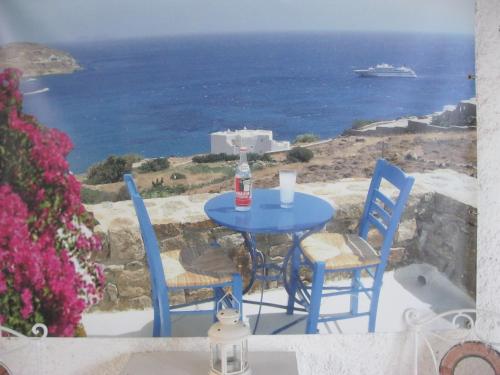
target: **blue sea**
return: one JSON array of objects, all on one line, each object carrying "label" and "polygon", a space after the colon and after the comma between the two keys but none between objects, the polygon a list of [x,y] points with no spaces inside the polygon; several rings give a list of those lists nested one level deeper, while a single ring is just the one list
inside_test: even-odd
[{"label": "blue sea", "polygon": [[[33,114],[45,125],[58,128],[69,134],[75,146],[69,157],[72,170],[79,173],[92,164],[112,154],[139,153],[147,157],[191,154],[209,152],[209,133],[220,130],[244,128],[272,130],[277,140],[292,140],[296,135],[309,132],[325,137],[335,136],[351,126],[354,120],[393,119],[401,116],[428,114],[475,95],[474,82],[466,78],[474,72],[474,42],[473,35],[366,33],[279,33],[275,34],[244,34],[201,36],[188,36],[51,45],[57,48],[70,52],[84,69],[73,74],[48,76],[24,82],[22,87],[25,92],[40,90],[45,92],[25,96],[24,111]],[[410,66],[417,74],[418,78],[360,78],[352,71],[381,63]]]}]

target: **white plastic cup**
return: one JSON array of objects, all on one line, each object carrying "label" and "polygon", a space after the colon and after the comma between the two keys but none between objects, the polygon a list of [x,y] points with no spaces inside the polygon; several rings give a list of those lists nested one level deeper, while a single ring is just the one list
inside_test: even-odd
[{"label": "white plastic cup", "polygon": [[288,170],[279,170],[280,192],[280,206],[283,208],[290,208],[293,206],[294,196],[294,192],[296,179],[296,175],[297,175],[296,171]]}]

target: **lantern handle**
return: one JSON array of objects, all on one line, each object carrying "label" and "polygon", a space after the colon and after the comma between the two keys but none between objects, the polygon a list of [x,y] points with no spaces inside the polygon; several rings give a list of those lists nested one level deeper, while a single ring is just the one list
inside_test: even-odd
[{"label": "lantern handle", "polygon": [[217,303],[217,312],[220,312],[222,303],[226,297],[231,297],[234,305],[235,302],[237,312],[240,312],[240,303],[234,296],[231,292],[226,292],[226,293]]}]

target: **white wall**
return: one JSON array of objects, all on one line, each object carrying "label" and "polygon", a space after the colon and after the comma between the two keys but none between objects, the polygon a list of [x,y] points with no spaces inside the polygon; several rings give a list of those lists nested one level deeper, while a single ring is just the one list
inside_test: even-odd
[{"label": "white wall", "polygon": [[478,219],[477,298],[477,307],[494,311],[500,312],[499,294],[500,256],[500,154],[499,150],[500,140],[500,0],[476,0],[476,79],[478,110],[478,175],[480,189],[478,211],[479,215]]}]

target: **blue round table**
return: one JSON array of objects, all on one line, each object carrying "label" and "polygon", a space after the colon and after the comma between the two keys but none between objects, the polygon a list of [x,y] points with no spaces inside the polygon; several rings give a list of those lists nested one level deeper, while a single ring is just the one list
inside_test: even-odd
[{"label": "blue round table", "polygon": [[[234,206],[235,196],[234,192],[225,193],[211,199],[206,203],[204,209],[209,218],[220,225],[241,233],[243,236],[252,261],[252,270],[250,282],[245,288],[244,293],[250,290],[255,280],[268,281],[284,280],[284,284],[287,291],[290,289],[286,279],[286,268],[290,259],[295,263],[300,262],[300,255],[299,245],[301,240],[308,235],[323,228],[325,224],[333,218],[335,210],[327,201],[312,195],[295,192],[293,208],[280,208],[280,193],[278,189],[253,189],[252,205],[249,211],[236,211]],[[264,254],[257,249],[255,234],[288,233],[292,234],[293,243],[282,264],[267,262]],[[270,303],[262,303],[269,306],[286,308],[288,312],[293,310],[294,296],[290,296],[287,307]],[[275,273],[269,274],[270,269]]]},{"label": "blue round table", "polygon": [[330,204],[323,199],[304,193],[295,192],[293,208],[280,208],[280,190],[262,189],[254,189],[252,205],[250,211],[236,211],[234,204],[235,196],[234,192],[225,193],[213,198],[206,203],[204,209],[209,218],[220,225],[239,232],[255,233],[292,233],[309,230],[324,226],[333,216],[334,210]]}]

